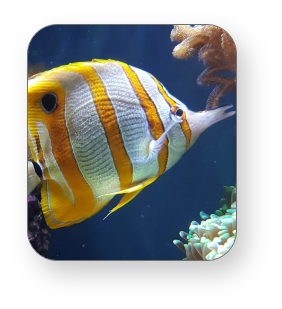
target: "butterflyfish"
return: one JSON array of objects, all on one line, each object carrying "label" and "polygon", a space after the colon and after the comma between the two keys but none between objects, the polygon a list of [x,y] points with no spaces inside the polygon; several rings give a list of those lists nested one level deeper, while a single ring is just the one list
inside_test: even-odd
[{"label": "butterflyfish", "polygon": [[195,142],[201,133],[211,125],[233,115],[234,111],[225,112],[231,105],[201,112],[194,112],[188,109],[186,105],[170,94],[164,86],[152,75],[142,70],[118,61],[108,60],[92,60],[94,61],[65,65],[30,77],[28,81],[28,143],[33,158],[28,163],[28,194],[32,193],[36,188],[41,190],[41,199],[42,209],[49,228],[59,228],[81,222],[97,213],[110,202],[116,194],[124,194],[120,202],[110,213],[120,208],[137,196],[143,189],[172,167]]}]

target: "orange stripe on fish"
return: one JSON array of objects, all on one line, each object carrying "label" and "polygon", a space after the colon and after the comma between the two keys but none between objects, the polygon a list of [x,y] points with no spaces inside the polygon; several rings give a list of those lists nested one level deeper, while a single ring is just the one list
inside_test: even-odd
[{"label": "orange stripe on fish", "polygon": [[[61,84],[57,82],[54,74],[48,78],[46,76],[41,85],[40,78],[34,86],[30,85],[29,98],[29,102],[32,102],[28,110],[28,119],[29,127],[32,136],[38,136],[38,130],[36,123],[43,124],[47,129],[52,145],[52,153],[65,180],[73,193],[75,201],[75,206],[70,196],[66,196],[63,190],[56,181],[51,180],[46,165],[43,169],[44,175],[49,182],[49,188],[47,193],[47,185],[44,184],[42,190],[42,207],[44,215],[48,225],[52,228],[56,228],[58,224],[66,226],[73,224],[72,221],[80,220],[82,218],[93,216],[93,203],[95,198],[91,188],[85,180],[79,169],[73,153],[65,121],[65,91]],[[55,93],[58,99],[58,108],[51,114],[46,114],[42,109],[40,105],[41,96],[49,92]],[[33,87],[38,87],[39,91],[31,91]],[[46,135],[45,132],[40,132]]]},{"label": "orange stripe on fish", "polygon": [[120,180],[120,189],[122,190],[127,188],[132,185],[133,170],[131,162],[129,157],[124,146],[120,130],[117,121],[114,109],[108,96],[105,88],[101,80],[93,67],[85,65],[78,67],[71,67],[70,71],[77,72],[82,74],[90,87],[94,102],[101,122],[104,128],[108,143],[111,150],[112,155]]},{"label": "orange stripe on fish", "polygon": [[[150,124],[150,128],[152,136],[156,140],[161,136],[162,136],[165,130],[162,122],[159,115],[156,107],[153,101],[143,87],[138,78],[135,72],[131,69],[129,65],[121,62],[118,62],[123,68],[136,94],[140,101],[141,106],[142,106],[146,114],[148,120]],[[161,150],[158,156],[159,162],[159,170],[158,175],[165,173],[168,157],[168,147],[167,149],[168,140],[169,139],[165,138],[164,145]]]},{"label": "orange stripe on fish", "polygon": [[[191,135],[191,130],[186,117],[185,117],[183,122],[180,123],[182,130],[186,138],[186,149],[187,151],[190,145]],[[175,105],[178,105],[173,99],[169,97],[163,87],[160,83],[155,77],[151,75],[154,80],[156,83],[160,92],[163,96],[169,105],[172,107]]]}]

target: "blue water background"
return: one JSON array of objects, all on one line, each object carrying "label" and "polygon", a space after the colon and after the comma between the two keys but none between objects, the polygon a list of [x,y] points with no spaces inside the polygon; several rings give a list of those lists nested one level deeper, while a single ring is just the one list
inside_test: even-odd
[{"label": "blue water background", "polygon": [[[192,220],[201,221],[199,212],[204,211],[209,214],[218,209],[220,200],[223,196],[223,186],[235,185],[236,179],[236,115],[214,125],[204,132],[193,146],[174,167],[164,174],[155,182],[143,190],[136,198],[103,221],[103,219],[112,208],[116,206],[121,197],[117,196],[99,213],[83,222],[69,227],[51,230],[52,242],[47,258],[59,260],[178,260],[184,259],[184,254],[172,244],[174,239],[180,239],[179,230],[188,231]],[[170,41],[171,25],[143,25],[139,26],[107,25],[56,25],[42,29],[33,37],[28,49],[28,63],[33,64],[44,62],[46,70],[73,62],[89,61],[93,59],[112,59],[121,61],[150,73],[163,83],[167,90],[194,111],[204,110],[206,101],[212,89],[211,87],[197,86],[196,79],[206,67],[196,57],[186,60],[173,59],[172,50],[178,43]],[[222,105],[233,104],[236,111],[236,94],[234,92],[224,96],[220,101]]]}]

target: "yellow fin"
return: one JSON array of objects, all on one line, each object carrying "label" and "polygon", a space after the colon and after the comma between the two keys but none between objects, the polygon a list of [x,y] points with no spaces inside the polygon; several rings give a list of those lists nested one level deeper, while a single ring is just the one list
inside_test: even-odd
[{"label": "yellow fin", "polygon": [[117,210],[122,207],[136,197],[143,189],[144,188],[142,188],[137,191],[136,191],[129,193],[125,194],[122,198],[117,206],[112,209],[109,213],[103,220],[105,220],[109,215]]},{"label": "yellow fin", "polygon": [[[64,191],[62,186],[56,181],[52,179],[48,179],[43,181],[43,185],[41,191],[41,198],[42,196],[41,204],[43,213],[47,224],[51,229],[55,229],[72,225],[80,222],[94,215],[95,213],[95,199],[90,203],[85,196],[84,191],[79,189],[73,192],[76,199],[74,204],[72,198],[70,194],[66,195]],[[106,202],[103,206],[104,206],[108,203]]]},{"label": "yellow fin", "polygon": [[112,209],[109,213],[103,220],[105,220],[109,215],[117,210],[129,202],[133,199],[147,186],[156,180],[159,176],[157,175],[144,181],[133,187],[129,189],[123,190],[116,193],[110,194],[105,194],[108,195],[112,195],[126,193],[122,198],[117,206]]},{"label": "yellow fin", "polygon": [[98,198],[105,196],[109,196],[119,194],[126,194],[131,193],[144,188],[153,182],[159,177],[157,176],[155,176],[148,179],[145,179],[145,180],[130,188],[123,190],[111,193],[98,196]]},{"label": "yellow fin", "polygon": [[92,59],[92,62],[100,63],[104,63],[113,62],[122,63],[116,60],[110,59],[106,60],[102,59]]}]

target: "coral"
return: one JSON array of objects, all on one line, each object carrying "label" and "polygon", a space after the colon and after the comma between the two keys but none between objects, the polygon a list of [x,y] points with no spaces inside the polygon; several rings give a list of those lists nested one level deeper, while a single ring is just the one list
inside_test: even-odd
[{"label": "coral", "polygon": [[[208,99],[206,105],[206,110],[218,108],[219,104],[219,100],[224,93],[233,91],[236,89],[236,50],[234,42],[227,32],[217,26],[207,25],[197,25],[193,27],[189,25],[175,25],[171,33],[171,41],[182,42],[176,46],[173,51],[173,57],[180,59],[187,59],[198,53],[199,60],[203,62],[206,68],[200,75],[196,82],[200,85],[215,86]],[[228,75],[235,75],[231,77],[223,74],[227,72]]]},{"label": "coral", "polygon": [[43,228],[43,215],[40,204],[37,198],[33,195],[29,195],[28,198],[28,237],[32,247],[41,255],[45,257],[50,247],[50,242],[51,236],[47,229]]},{"label": "coral", "polygon": [[200,215],[203,220],[200,225],[197,221],[192,221],[188,233],[181,231],[179,234],[182,238],[188,241],[188,244],[184,244],[178,240],[174,240],[173,243],[182,251],[186,254],[186,258],[183,260],[211,260],[219,258],[229,251],[235,241],[236,233],[236,187],[224,187],[225,194],[225,198],[220,201],[222,207],[215,214],[211,214],[210,217],[204,212],[200,212]]}]

